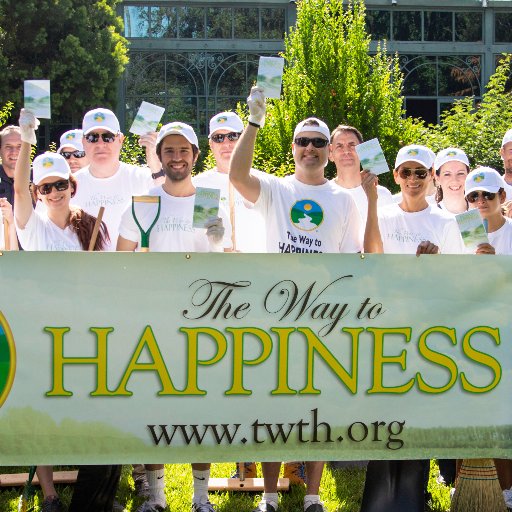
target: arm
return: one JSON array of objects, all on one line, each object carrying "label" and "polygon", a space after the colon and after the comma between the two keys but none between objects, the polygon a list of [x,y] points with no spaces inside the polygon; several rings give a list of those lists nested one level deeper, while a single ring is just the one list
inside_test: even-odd
[{"label": "arm", "polygon": [[119,235],[118,238],[117,242],[116,251],[124,251],[131,252],[135,251],[138,246],[138,243],[126,239]]},{"label": "arm", "polygon": [[255,124],[261,127],[264,123],[265,109],[265,99],[262,88],[253,87],[248,98],[248,104],[250,112],[249,123],[254,123],[247,125],[235,147],[231,156],[229,174],[230,180],[233,185],[244,198],[252,203],[256,202],[260,194],[260,183],[258,178],[250,174],[254,152],[255,144],[258,128]]},{"label": "arm", "polygon": [[144,135],[140,136],[139,141],[139,145],[145,148],[146,161],[148,166],[154,174],[160,172],[162,168],[161,163],[156,152],[156,144],[157,132],[151,132]]},{"label": "arm", "polygon": [[368,205],[368,209],[366,225],[364,235],[364,253],[383,253],[383,245],[379,227],[377,211],[377,198],[378,200],[377,187],[378,181],[376,176],[368,171],[362,171],[361,176],[361,181],[363,189],[367,195]]},{"label": "arm", "polygon": [[0,198],[0,210],[2,215],[0,216],[7,224],[7,238],[8,236],[10,251],[19,249],[15,226],[13,213],[13,209],[11,205],[6,198]]},{"label": "arm", "polygon": [[29,187],[30,185],[30,168],[31,142],[35,140],[35,130],[38,126],[39,122],[31,112],[22,109],[21,111],[19,123],[21,130],[22,143],[18,159],[16,163],[14,177],[14,214],[17,226],[21,229],[24,229],[33,211],[32,200]]}]

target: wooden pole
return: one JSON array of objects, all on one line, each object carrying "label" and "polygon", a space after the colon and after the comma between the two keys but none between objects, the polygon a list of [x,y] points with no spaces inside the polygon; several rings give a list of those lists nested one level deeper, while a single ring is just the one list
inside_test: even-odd
[{"label": "wooden pole", "polygon": [[236,234],[235,211],[235,190],[231,182],[229,182],[229,201],[230,219],[232,231],[231,239],[232,241],[232,251],[236,253]]},{"label": "wooden pole", "polygon": [[103,215],[105,208],[104,206],[101,206],[99,210],[97,218],[94,226],[89,245],[88,251],[93,251],[95,246],[98,235],[102,220]]}]

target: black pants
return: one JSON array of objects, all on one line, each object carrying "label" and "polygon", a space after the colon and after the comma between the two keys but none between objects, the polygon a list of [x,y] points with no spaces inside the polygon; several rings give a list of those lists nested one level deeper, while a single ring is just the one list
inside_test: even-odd
[{"label": "black pants", "polygon": [[69,512],[112,512],[113,505],[117,490],[120,478],[122,466],[118,465],[92,465],[88,466],[80,466],[69,510]]},{"label": "black pants", "polygon": [[424,512],[425,473],[428,475],[429,460],[379,461],[369,461],[367,469],[361,512]]}]

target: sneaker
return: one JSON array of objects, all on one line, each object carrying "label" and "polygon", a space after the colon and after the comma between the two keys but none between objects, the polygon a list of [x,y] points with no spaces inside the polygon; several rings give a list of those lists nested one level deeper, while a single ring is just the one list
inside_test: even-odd
[{"label": "sneaker", "polygon": [[505,503],[508,508],[511,508],[512,506],[512,488],[510,489],[503,490],[503,495]]},{"label": "sneaker", "polygon": [[304,462],[284,462],[284,478],[288,478],[290,485],[306,485],[306,481],[305,466]]},{"label": "sneaker", "polygon": [[150,495],[149,486],[146,474],[145,473],[141,474],[132,474],[134,482],[134,491],[137,496],[141,498],[148,498]]},{"label": "sneaker", "polygon": [[206,503],[199,503],[193,502],[192,505],[192,509],[191,507],[192,512],[215,512],[216,509],[214,507],[208,500]]},{"label": "sneaker", "polygon": [[312,504],[303,512],[326,512],[326,511],[322,503],[318,503],[314,504]]},{"label": "sneaker", "polygon": [[136,512],[163,512],[165,508],[165,506],[162,507],[161,505],[147,501],[146,501],[138,508]]},{"label": "sneaker", "polygon": [[[253,462],[245,462],[243,463],[244,467],[244,478],[256,478],[257,476],[257,471],[256,464]],[[232,478],[240,479],[239,464],[241,463],[237,463],[236,466],[236,470],[231,477]]]},{"label": "sneaker", "polygon": [[42,505],[41,512],[63,512],[64,510],[63,504],[58,496],[49,496],[44,499]]},{"label": "sneaker", "polygon": [[253,512],[277,512],[277,506],[275,507],[269,503],[263,500],[261,500],[258,505],[257,508],[252,511]]}]

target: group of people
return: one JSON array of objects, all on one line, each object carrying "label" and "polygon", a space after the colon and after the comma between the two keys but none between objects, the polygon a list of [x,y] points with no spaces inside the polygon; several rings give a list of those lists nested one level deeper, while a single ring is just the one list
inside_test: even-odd
[{"label": "group of people", "polygon": [[[18,126],[9,126],[0,131],[0,208],[6,233],[0,239],[0,246],[6,240],[13,249],[18,243],[23,250],[105,250],[134,251],[142,248],[140,223],[149,223],[150,209],[142,209],[139,219],[133,215],[132,196],[158,197],[160,209],[149,238],[149,250],[171,252],[237,252],[306,253],[315,252],[348,253],[368,252],[406,254],[467,253],[453,215],[476,207],[485,221],[489,242],[478,246],[477,254],[512,254],[512,223],[503,207],[512,196],[512,166],[512,129],[505,134],[501,150],[506,172],[504,177],[490,167],[478,167],[471,171],[467,156],[460,148],[447,148],[436,155],[423,145],[407,145],[398,151],[392,175],[401,192],[394,197],[369,170],[361,170],[355,147],[364,140],[356,127],[341,125],[331,131],[322,120],[311,116],[296,125],[291,148],[295,165],[294,173],[282,179],[252,168],[256,138],[265,121],[265,97],[262,89],[253,87],[248,98],[249,118],[246,126],[234,112],[220,112],[209,123],[209,146],[217,166],[193,177],[192,173],[200,152],[197,135],[190,125],[177,121],[163,125],[159,132],[140,137],[140,144],[145,147],[147,167],[139,167],[119,161],[124,137],[117,118],[109,109],[99,108],[86,112],[81,128],[63,133],[57,152],[45,152],[29,162],[38,122],[32,113],[22,109]],[[391,511],[423,512],[428,461],[369,461],[361,511],[366,512]],[[69,511],[112,511],[120,472],[120,466],[81,466]],[[147,499],[138,512],[162,512],[167,505],[164,490],[164,465],[133,465],[136,490]],[[204,228],[192,227],[196,187],[220,188],[219,216],[208,219]],[[304,512],[325,512],[319,494],[324,462],[307,461]],[[281,462],[263,462],[264,492],[255,512],[276,512],[278,508],[277,485]],[[209,463],[192,464],[194,489],[192,511],[209,512],[216,510],[208,498]],[[52,466],[40,466],[37,470],[44,496],[43,510],[49,512],[64,510],[53,484]],[[512,486],[512,472],[505,461],[501,470],[503,489]],[[326,179],[324,170],[330,159],[338,172],[333,180]],[[94,229],[100,206],[106,208],[98,231]],[[315,232],[315,247],[310,246],[303,232]],[[448,473],[453,471],[454,461],[443,461]]]}]

